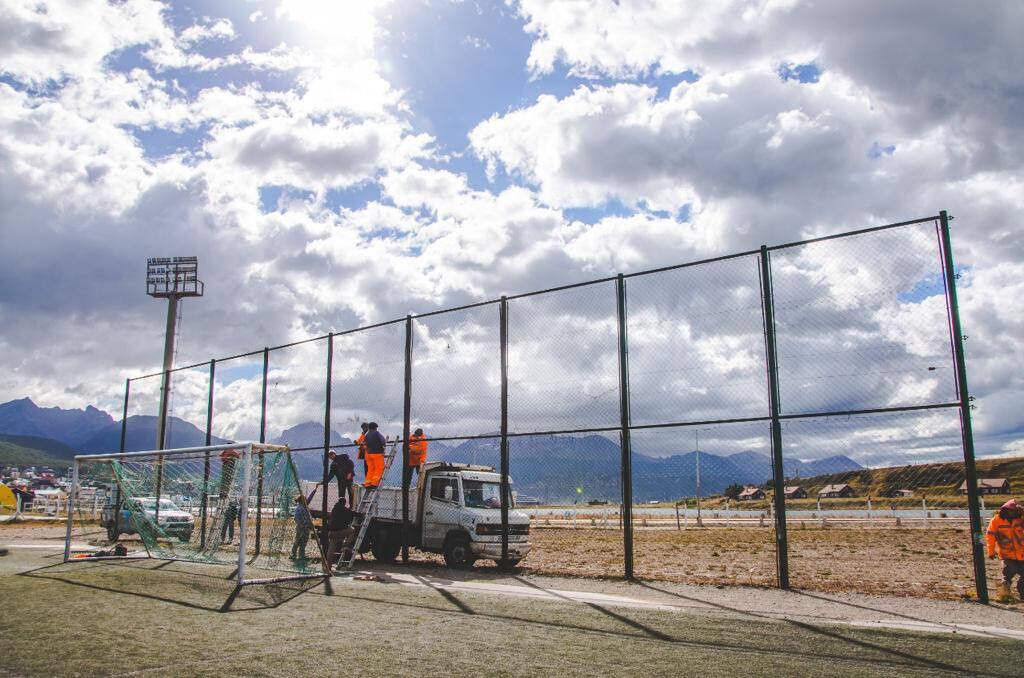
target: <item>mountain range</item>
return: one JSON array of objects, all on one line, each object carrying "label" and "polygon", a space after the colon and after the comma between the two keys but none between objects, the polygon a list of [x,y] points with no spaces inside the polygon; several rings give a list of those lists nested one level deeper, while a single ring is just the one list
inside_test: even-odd
[{"label": "mountain range", "polygon": [[[554,503],[596,500],[616,502],[621,495],[621,452],[618,444],[600,435],[568,436],[537,435],[509,438],[510,474],[519,493]],[[702,495],[718,494],[731,484],[765,484],[773,476],[770,456],[748,449],[725,456],[693,451],[654,458],[634,449],[632,456],[633,493],[635,501],[664,500],[697,495],[696,471],[699,458]],[[91,406],[82,411],[38,407],[28,398],[0,404],[0,434],[20,436],[19,445],[46,451],[49,455],[70,460],[74,453],[96,453],[114,451],[120,448],[121,424],[106,413]],[[302,479],[319,479],[322,475],[323,424],[307,422],[288,428],[269,441],[301,450],[292,456]],[[435,461],[468,462],[496,467],[500,466],[500,440],[496,438],[469,439],[455,446],[433,441],[427,458]],[[783,464],[786,478],[808,477],[863,469],[861,465],[846,456],[840,455],[812,461],[785,458]],[[153,449],[156,436],[157,416],[136,415],[128,418],[125,451]],[[205,432],[187,421],[173,417],[169,421],[169,448],[205,445]],[[332,429],[329,444],[338,446],[352,443]],[[213,436],[211,445],[233,442]],[[357,463],[357,479],[362,465]]]}]

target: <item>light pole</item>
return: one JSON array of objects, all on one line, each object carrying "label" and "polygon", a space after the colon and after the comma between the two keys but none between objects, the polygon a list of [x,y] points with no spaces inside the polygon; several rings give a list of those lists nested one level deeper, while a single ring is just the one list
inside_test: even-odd
[{"label": "light pole", "polygon": [[166,424],[171,388],[171,370],[173,366],[175,335],[179,301],[185,297],[202,297],[204,292],[204,284],[197,279],[198,257],[151,258],[147,259],[147,276],[146,280],[147,294],[152,297],[168,299],[168,305],[163,362],[163,371],[157,427],[156,448],[162,450],[166,442]]}]

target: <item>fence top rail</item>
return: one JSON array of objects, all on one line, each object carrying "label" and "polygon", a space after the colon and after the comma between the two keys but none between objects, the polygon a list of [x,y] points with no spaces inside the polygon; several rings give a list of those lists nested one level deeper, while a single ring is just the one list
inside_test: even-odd
[{"label": "fence top rail", "polygon": [[939,221],[940,215],[926,217],[907,221],[888,224],[835,234],[813,238],[767,247],[767,251],[774,251],[814,243],[887,230],[902,227]]},{"label": "fence top rail", "polygon": [[248,448],[258,451],[289,451],[289,446],[254,442],[239,442],[239,443],[171,449],[88,455],[75,455],[74,461],[97,461],[112,460],[124,458],[153,457],[172,457],[177,455],[194,454],[198,452],[215,452],[230,449]]},{"label": "fence top rail", "polygon": [[[499,303],[504,299],[508,301],[616,281],[618,276],[609,276],[596,279],[501,297],[407,316],[300,340],[276,346],[246,352],[215,360],[219,362],[259,355],[267,351],[272,351],[326,339],[332,336],[340,336],[406,322],[409,317],[415,320]],[[771,246],[764,248],[770,252],[830,240],[860,235],[902,227],[938,221],[942,216],[935,215],[916,219],[871,227]],[[751,256],[759,253],[760,249],[747,251],[624,274],[622,278],[632,278],[706,264]],[[182,367],[174,368],[168,372],[175,372],[207,365],[212,361],[209,360]],[[163,375],[163,371],[128,378],[130,381]]]}]

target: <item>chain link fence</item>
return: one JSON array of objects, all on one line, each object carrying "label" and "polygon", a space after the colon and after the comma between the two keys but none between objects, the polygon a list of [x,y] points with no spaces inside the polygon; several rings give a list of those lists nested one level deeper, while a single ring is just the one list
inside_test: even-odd
[{"label": "chain link fence", "polygon": [[[356,455],[361,422],[375,421],[399,454],[384,484],[401,486],[409,436],[420,429],[428,442],[427,460],[492,468],[511,489],[498,521],[503,549],[519,516],[528,517],[531,553],[519,566],[531,572],[947,596],[987,593],[981,555],[982,523],[1013,487],[982,495],[1003,467],[985,460],[976,473],[948,230],[945,213],[940,216],[439,311],[174,370],[166,438],[158,448],[248,439],[290,445],[303,481],[326,480],[328,451]],[[162,373],[129,380],[121,452],[153,447],[143,436],[159,413]],[[425,529],[412,514],[406,527],[413,547],[426,545]],[[440,563],[439,556],[413,548],[402,556],[426,564]]]}]

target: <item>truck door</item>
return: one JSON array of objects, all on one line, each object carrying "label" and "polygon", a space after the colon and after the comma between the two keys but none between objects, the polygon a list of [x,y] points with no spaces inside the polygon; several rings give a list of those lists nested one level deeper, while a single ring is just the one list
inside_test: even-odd
[{"label": "truck door", "polygon": [[427,548],[442,548],[446,535],[451,528],[459,525],[459,519],[461,511],[461,501],[459,481],[457,476],[451,475],[439,475],[430,477],[423,515],[423,545]]}]

